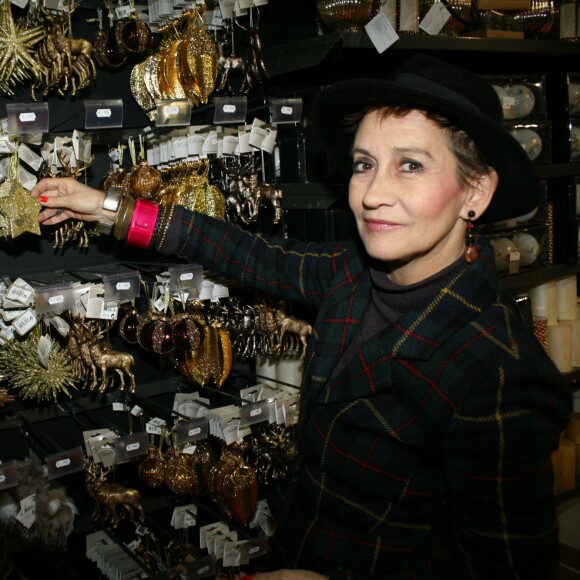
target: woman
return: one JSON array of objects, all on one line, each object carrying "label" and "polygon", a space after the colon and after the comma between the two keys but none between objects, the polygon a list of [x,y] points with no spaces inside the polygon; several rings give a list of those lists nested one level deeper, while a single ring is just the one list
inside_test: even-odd
[{"label": "woman", "polygon": [[[414,56],[387,80],[348,80],[322,92],[314,110],[323,142],[339,167],[352,167],[348,196],[362,243],[311,244],[251,235],[230,224],[176,208],[170,220],[164,214],[146,225],[138,244],[178,254],[251,287],[318,309],[305,363],[298,437],[298,461],[291,477],[268,499],[278,527],[268,568],[278,572],[255,574],[257,579],[280,578],[537,578],[543,580],[557,577],[558,531],[550,458],[571,410],[570,391],[536,339],[529,333],[495,272],[493,251],[483,238],[472,236],[473,221],[498,221],[532,212],[539,201],[535,173],[522,149],[503,128],[501,107],[493,88],[479,76],[424,55]],[[70,180],[46,179],[31,190],[42,202],[41,223],[55,224],[69,217],[113,222],[116,213],[101,208],[106,195]],[[154,226],[168,222],[162,244]]]}]

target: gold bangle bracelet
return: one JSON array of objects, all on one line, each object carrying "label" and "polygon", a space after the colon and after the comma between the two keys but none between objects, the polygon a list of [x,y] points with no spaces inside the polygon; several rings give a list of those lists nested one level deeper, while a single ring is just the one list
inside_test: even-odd
[{"label": "gold bangle bracelet", "polygon": [[155,245],[156,249],[159,250],[162,248],[164,242],[167,235],[176,204],[174,203],[169,203],[167,207],[163,217],[164,221],[160,229],[160,233],[159,238]]},{"label": "gold bangle bracelet", "polygon": [[115,223],[113,227],[113,236],[118,240],[124,240],[126,237],[128,232],[136,202],[136,200],[130,196],[125,196],[120,203]]}]

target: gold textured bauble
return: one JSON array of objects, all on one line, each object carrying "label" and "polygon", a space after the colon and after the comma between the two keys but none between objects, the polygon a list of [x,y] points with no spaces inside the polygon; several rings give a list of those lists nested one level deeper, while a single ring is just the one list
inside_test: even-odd
[{"label": "gold textured bauble", "polygon": [[131,169],[129,176],[129,186],[131,194],[135,197],[148,200],[155,199],[158,192],[162,184],[161,175],[157,169],[149,165],[146,161],[142,161]]},{"label": "gold textured bauble", "polygon": [[163,454],[157,445],[150,444],[148,448],[148,455],[140,461],[138,469],[139,476],[146,485],[153,488],[160,487],[165,481],[166,462]]}]

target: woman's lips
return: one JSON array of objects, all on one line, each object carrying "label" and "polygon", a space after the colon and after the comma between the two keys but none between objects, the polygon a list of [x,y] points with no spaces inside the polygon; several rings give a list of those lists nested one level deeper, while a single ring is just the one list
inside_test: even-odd
[{"label": "woman's lips", "polygon": [[373,232],[380,232],[392,230],[401,227],[401,224],[393,222],[381,220],[373,220],[365,219],[365,224],[368,231]]}]

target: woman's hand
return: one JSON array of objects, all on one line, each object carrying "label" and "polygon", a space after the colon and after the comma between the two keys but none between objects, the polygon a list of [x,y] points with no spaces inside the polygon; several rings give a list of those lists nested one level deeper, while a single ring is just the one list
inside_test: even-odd
[{"label": "woman's hand", "polygon": [[102,209],[105,193],[83,184],[72,178],[45,178],[37,183],[30,192],[32,196],[37,197],[44,207],[38,216],[38,221],[44,225],[54,225],[71,218],[86,221],[98,221],[105,217],[114,218],[115,213]]},{"label": "woman's hand", "polygon": [[282,569],[276,571],[264,573],[259,573],[252,575],[239,574],[234,576],[234,580],[328,580],[328,576],[323,576],[314,572],[303,570],[298,570]]}]

